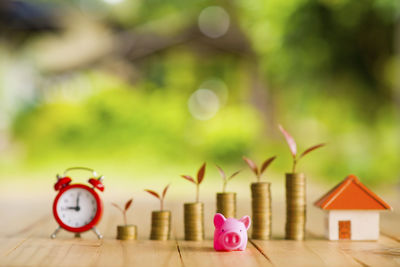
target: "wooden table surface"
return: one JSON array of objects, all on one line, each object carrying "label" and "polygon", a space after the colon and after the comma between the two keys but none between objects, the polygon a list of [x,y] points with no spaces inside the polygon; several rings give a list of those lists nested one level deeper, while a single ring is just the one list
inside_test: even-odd
[{"label": "wooden table surface", "polygon": [[[194,266],[313,266],[400,266],[400,214],[396,212],[383,212],[381,216],[381,238],[375,242],[328,241],[324,239],[323,212],[309,205],[307,213],[307,241],[295,241],[283,240],[284,219],[284,201],[275,201],[273,208],[273,239],[268,241],[250,240],[245,252],[214,252],[212,245],[212,236],[213,230],[212,219],[216,204],[211,200],[205,203],[206,242],[183,241],[183,204],[175,200],[167,203],[173,215],[172,241],[149,241],[151,211],[155,203],[148,200],[136,200],[133,211],[129,214],[129,219],[138,226],[138,241],[120,241],[115,239],[116,227],[121,221],[120,214],[105,201],[105,210],[103,218],[98,227],[105,238],[98,241],[92,232],[84,233],[81,238],[76,238],[70,233],[63,231],[53,241],[49,236],[57,226],[51,214],[51,199],[31,200],[27,201],[8,198],[0,198],[0,266]],[[247,199],[239,201],[238,215],[249,214],[249,203]]]}]

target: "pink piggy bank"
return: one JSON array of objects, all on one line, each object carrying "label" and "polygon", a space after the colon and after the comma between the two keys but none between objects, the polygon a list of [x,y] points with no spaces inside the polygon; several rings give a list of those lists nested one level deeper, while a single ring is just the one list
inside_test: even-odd
[{"label": "pink piggy bank", "polygon": [[217,251],[228,251],[239,250],[243,251],[246,247],[248,238],[247,235],[247,231],[250,225],[250,216],[245,216],[238,220],[234,218],[230,218],[226,219],[222,214],[218,213],[214,217],[215,232],[214,233],[214,249]]}]

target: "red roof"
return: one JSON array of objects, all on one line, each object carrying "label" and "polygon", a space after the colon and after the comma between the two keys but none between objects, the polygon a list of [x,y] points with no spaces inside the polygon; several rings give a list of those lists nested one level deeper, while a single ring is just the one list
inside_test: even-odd
[{"label": "red roof", "polygon": [[316,206],[326,210],[381,210],[392,209],[389,205],[374,193],[361,183],[355,175],[349,175],[345,179],[317,201],[313,204]]}]

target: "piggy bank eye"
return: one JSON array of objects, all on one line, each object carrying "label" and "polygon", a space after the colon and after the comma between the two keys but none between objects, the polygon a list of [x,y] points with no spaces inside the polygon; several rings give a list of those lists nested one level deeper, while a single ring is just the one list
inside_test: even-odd
[{"label": "piggy bank eye", "polygon": [[222,229],[222,232],[224,232],[224,229]]},{"label": "piggy bank eye", "polygon": [[242,232],[242,230],[239,231]]}]

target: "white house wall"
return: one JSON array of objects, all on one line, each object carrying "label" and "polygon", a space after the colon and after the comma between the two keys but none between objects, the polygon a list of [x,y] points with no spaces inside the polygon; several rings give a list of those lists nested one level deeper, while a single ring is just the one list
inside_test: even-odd
[{"label": "white house wall", "polygon": [[351,221],[351,240],[377,240],[379,237],[379,212],[374,210],[367,210],[363,211],[359,210],[331,210],[327,212],[327,238],[331,240],[339,240],[339,221]]}]

